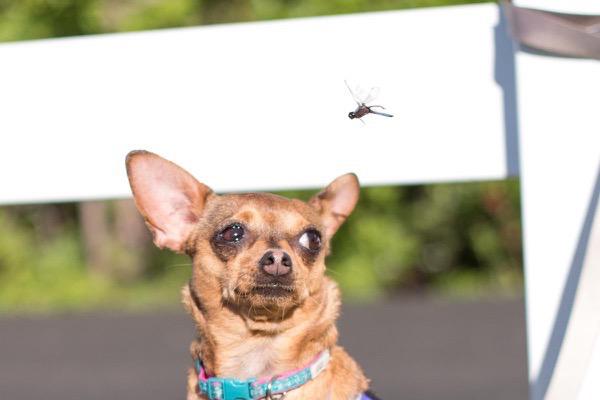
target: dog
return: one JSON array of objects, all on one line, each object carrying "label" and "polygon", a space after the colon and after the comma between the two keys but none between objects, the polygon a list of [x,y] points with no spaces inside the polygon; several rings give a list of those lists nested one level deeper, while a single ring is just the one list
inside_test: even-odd
[{"label": "dog", "polygon": [[375,399],[367,391],[369,382],[358,364],[337,344],[338,334],[335,324],[340,309],[340,295],[337,285],[325,275],[325,258],[329,252],[331,238],[353,210],[359,198],[359,182],[354,174],[341,175],[307,202],[267,193],[254,193],[218,195],[179,166],[149,151],[131,151],[126,158],[127,173],[136,205],[150,231],[157,246],[189,255],[193,263],[191,280],[182,290],[183,303],[196,325],[197,337],[189,347],[195,365],[188,370],[187,400],[234,400],[266,399],[305,400],[340,400]]}]

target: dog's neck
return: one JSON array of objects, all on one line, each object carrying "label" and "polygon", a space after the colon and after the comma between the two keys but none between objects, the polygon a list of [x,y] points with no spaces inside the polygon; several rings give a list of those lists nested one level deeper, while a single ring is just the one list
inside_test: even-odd
[{"label": "dog's neck", "polygon": [[[334,282],[325,278],[320,288],[312,294],[300,305],[293,310],[279,311],[279,317],[264,315],[250,315],[242,308],[223,303],[214,293],[207,293],[200,291],[193,281],[184,290],[184,302],[195,320],[199,338],[191,345],[192,357],[200,357],[209,375],[242,379],[255,378],[277,375],[306,366],[319,352],[332,347],[337,341],[337,330],[334,323],[338,315],[340,303],[338,290]],[[203,284],[203,290],[208,286]]]}]

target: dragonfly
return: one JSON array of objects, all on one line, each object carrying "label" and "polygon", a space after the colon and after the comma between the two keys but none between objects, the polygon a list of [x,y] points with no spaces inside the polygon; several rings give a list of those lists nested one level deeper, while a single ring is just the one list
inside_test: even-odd
[{"label": "dragonfly", "polygon": [[351,119],[358,119],[364,123],[361,118],[366,115],[370,113],[387,117],[393,117],[393,115],[391,114],[379,111],[373,110],[373,108],[378,108],[385,109],[385,107],[378,105],[374,105],[368,106],[367,104],[373,101],[376,97],[379,91],[378,87],[371,88],[368,92],[364,93],[357,93],[350,88],[347,81],[344,81],[350,93],[354,100],[357,104],[357,108],[353,111],[349,112],[348,117]]}]

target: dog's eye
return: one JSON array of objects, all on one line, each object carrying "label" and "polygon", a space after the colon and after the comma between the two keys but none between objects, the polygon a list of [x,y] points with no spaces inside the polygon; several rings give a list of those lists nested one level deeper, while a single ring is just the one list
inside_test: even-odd
[{"label": "dog's eye", "polygon": [[321,237],[318,231],[311,229],[302,234],[299,240],[299,244],[306,249],[313,251],[318,251],[321,247]]},{"label": "dog's eye", "polygon": [[244,229],[242,225],[236,223],[229,226],[219,233],[218,237],[222,240],[227,242],[234,243],[239,242],[243,238],[244,234]]}]

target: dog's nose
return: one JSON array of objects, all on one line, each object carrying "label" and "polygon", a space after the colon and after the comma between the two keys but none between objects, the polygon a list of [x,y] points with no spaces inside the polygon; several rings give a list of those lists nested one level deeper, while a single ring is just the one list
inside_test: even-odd
[{"label": "dog's nose", "polygon": [[273,276],[282,276],[286,275],[290,273],[292,269],[292,261],[290,256],[285,252],[281,250],[270,250],[265,253],[260,260],[259,263],[260,268],[266,273]]}]

